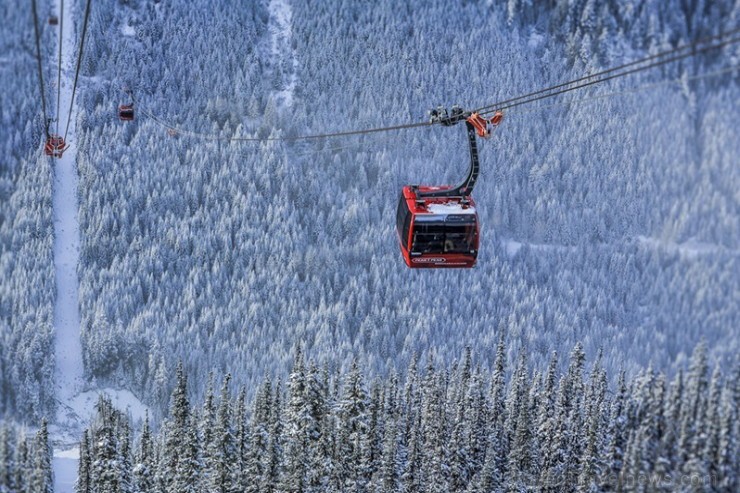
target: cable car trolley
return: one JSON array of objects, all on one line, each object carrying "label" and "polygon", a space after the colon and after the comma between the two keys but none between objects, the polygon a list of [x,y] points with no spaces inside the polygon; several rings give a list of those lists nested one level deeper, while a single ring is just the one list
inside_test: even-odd
[{"label": "cable car trolley", "polygon": [[44,147],[44,151],[46,155],[52,157],[57,158],[61,158],[65,150],[67,150],[68,146],[62,136],[54,134],[49,134]]},{"label": "cable car trolley", "polygon": [[454,105],[450,112],[443,108],[431,111],[431,123],[449,126],[465,121],[470,153],[470,165],[464,181],[456,186],[429,186],[411,185],[403,187],[399,199],[397,211],[397,231],[402,255],[407,266],[411,268],[470,268],[475,265],[478,253],[480,232],[477,212],[471,195],[479,174],[479,160],[477,146],[477,136],[485,138],[490,136],[489,123],[495,127],[501,122],[503,114],[497,111],[489,122],[477,113],[469,113]]}]

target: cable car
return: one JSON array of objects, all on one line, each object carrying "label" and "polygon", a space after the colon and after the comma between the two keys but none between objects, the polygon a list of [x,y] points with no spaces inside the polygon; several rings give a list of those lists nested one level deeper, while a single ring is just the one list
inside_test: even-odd
[{"label": "cable car", "polygon": [[48,20],[48,24],[54,26],[58,25],[59,21],[58,17],[55,15],[50,15]]},{"label": "cable car", "polygon": [[132,103],[127,105],[119,105],[119,119],[122,121],[130,121],[134,120],[134,107]]},{"label": "cable car", "polygon": [[[471,195],[479,174],[479,161],[477,147],[477,136],[486,137],[490,135],[487,121],[477,113],[467,113],[458,107],[453,107],[450,114],[443,108],[432,111],[431,123],[439,123],[445,126],[454,125],[464,120],[466,125],[470,154],[470,166],[465,180],[457,186],[425,186],[411,185],[403,187],[398,203],[396,225],[401,252],[406,265],[411,268],[470,268],[475,265],[478,253],[480,232],[477,212]],[[491,120],[494,126],[500,123],[502,115],[499,111]]]},{"label": "cable car", "polygon": [[478,217],[473,200],[469,197],[436,197],[430,194],[454,189],[449,187],[404,186],[400,197],[397,212],[397,229],[403,258],[407,266],[413,268],[431,268],[472,267],[476,264],[479,242],[479,232]]},{"label": "cable car", "polygon": [[45,154],[52,157],[61,158],[64,152],[68,147],[63,137],[55,134],[50,134],[45,144],[44,149]]}]

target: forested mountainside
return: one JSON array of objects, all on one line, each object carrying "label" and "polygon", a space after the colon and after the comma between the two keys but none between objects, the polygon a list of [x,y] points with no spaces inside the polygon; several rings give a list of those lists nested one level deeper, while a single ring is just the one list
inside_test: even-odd
[{"label": "forested mountainside", "polygon": [[[298,340],[315,360],[347,368],[355,357],[370,375],[401,367],[435,347],[438,360],[448,362],[470,344],[491,361],[499,335],[505,335],[511,355],[526,345],[535,364],[547,362],[551,349],[565,353],[580,340],[588,353],[604,347],[603,365],[613,371],[623,365],[630,374],[651,361],[661,367],[685,361],[686,351],[704,336],[712,357],[723,361],[738,351],[740,273],[737,157],[740,153],[737,73],[694,79],[738,64],[735,46],[549,102],[510,111],[492,139],[480,145],[483,173],[475,191],[483,237],[478,265],[473,271],[409,272],[400,261],[393,229],[397,194],[404,183],[455,183],[468,165],[463,130],[435,128],[303,143],[235,143],[167,133],[146,112],[189,131],[220,135],[276,137],[422,121],[437,104],[484,105],[737,27],[737,2],[630,1],[478,2],[414,2],[268,1],[158,2],[101,0],[94,2],[80,82],[77,122],[81,252],[79,269],[84,360],[88,379],[130,388],[161,413],[180,358],[197,393],[204,393],[207,371],[232,369],[234,383],[254,390],[264,374],[285,374]],[[1,34],[16,72],[27,74],[3,89],[2,117],[8,131],[0,182],[0,211],[2,382],[5,411],[32,419],[53,410],[50,314],[53,300],[49,206],[51,162],[40,158],[33,132],[39,111],[34,90],[31,25],[24,10],[3,6],[12,27]],[[129,102],[124,86],[137,98],[137,120],[123,124],[115,116],[116,105]],[[632,88],[679,79],[637,92]]]},{"label": "forested mountainside", "polygon": [[[4,23],[0,33],[0,116],[3,131],[0,140],[0,416],[9,413],[36,419],[54,409],[53,305],[55,297],[55,285],[52,252],[53,231],[51,199],[52,187],[52,166],[48,159],[42,156],[43,134],[33,23],[29,9],[14,2],[0,2],[0,15]],[[54,47],[54,32],[45,24],[40,26],[44,57],[49,61]],[[50,10],[50,3],[39,0],[39,9],[43,16]],[[51,67],[44,70],[45,81],[53,80]],[[48,85],[48,95],[53,94],[52,87]]]},{"label": "forested mountainside", "polygon": [[229,374],[223,378],[218,392],[212,375],[204,401],[196,405],[182,365],[176,369],[177,382],[165,423],[154,433],[147,418],[134,439],[132,422],[103,398],[99,401],[97,417],[81,439],[78,492],[143,492],[180,493],[194,491],[247,492],[469,492],[528,491],[587,492],[634,491],[697,491],[734,492],[740,487],[737,468],[738,434],[739,365],[726,369],[708,367],[704,345],[697,348],[689,364],[672,378],[649,367],[628,378],[620,372],[614,387],[599,355],[588,364],[580,344],[565,359],[567,370],[559,374],[556,353],[543,372],[531,370],[526,349],[517,353],[515,366],[508,366],[505,348],[500,344],[491,370],[484,370],[467,349],[459,361],[447,367],[430,359],[403,369],[404,378],[393,371],[387,379],[368,379],[367,369],[355,362],[341,376],[304,359],[299,348],[287,381],[265,379],[248,407],[243,389],[236,394]]}]

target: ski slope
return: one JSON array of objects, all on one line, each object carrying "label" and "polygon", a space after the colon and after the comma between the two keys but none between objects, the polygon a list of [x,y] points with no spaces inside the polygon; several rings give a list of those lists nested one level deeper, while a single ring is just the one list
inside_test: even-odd
[{"label": "ski slope", "polygon": [[[77,193],[78,181],[76,165],[75,109],[73,105],[67,140],[70,145],[62,158],[53,160],[54,169],[53,198],[54,242],[53,250],[56,281],[56,301],[54,309],[55,349],[56,360],[55,377],[58,405],[54,438],[55,493],[70,493],[74,491],[74,476],[77,460],[73,457],[64,456],[64,450],[70,447],[70,441],[76,439],[79,422],[79,417],[70,406],[71,401],[82,389],[84,379],[80,333],[80,321],[77,268],[79,258],[80,242]],[[72,95],[76,47],[75,36],[74,11],[70,1],[60,16],[61,21],[63,50],[62,55],[62,72],[60,97],[59,132],[64,133]],[[60,10],[57,4],[56,11]]]},{"label": "ski slope", "polygon": [[[83,380],[82,349],[80,339],[80,314],[79,310],[77,269],[80,246],[77,193],[78,181],[76,166],[76,150],[75,119],[71,118],[67,140],[70,145],[62,158],[54,160],[53,204],[54,240],[53,250],[56,279],[56,302],[54,310],[56,365],[55,373],[58,399],[60,403],[57,419],[58,423],[66,421],[67,403],[82,390]],[[62,22],[63,34],[63,50],[60,104],[59,132],[63,133],[70,106],[74,73],[75,55],[74,22],[72,9],[68,6],[65,10]]]},{"label": "ski slope", "polygon": [[281,81],[284,87],[273,94],[276,102],[280,108],[290,108],[293,104],[294,93],[297,83],[297,69],[298,63],[292,41],[292,9],[287,0],[271,0],[268,7],[270,14],[269,26],[271,55],[272,55],[273,70],[282,70]]}]

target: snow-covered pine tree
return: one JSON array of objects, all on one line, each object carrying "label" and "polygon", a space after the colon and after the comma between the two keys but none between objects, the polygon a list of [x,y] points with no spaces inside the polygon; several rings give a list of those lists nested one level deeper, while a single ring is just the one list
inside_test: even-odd
[{"label": "snow-covered pine tree", "polygon": [[246,387],[241,387],[236,398],[232,412],[234,417],[235,462],[232,468],[232,487],[234,491],[244,492],[247,479],[249,456],[249,447],[250,435],[247,418],[246,399]]},{"label": "snow-covered pine tree", "polygon": [[306,491],[310,493],[326,491],[331,473],[330,463],[332,451],[327,433],[331,434],[331,430],[326,428],[328,413],[328,369],[320,370],[315,364],[310,363],[306,377],[305,399],[307,408],[305,430],[307,442],[307,450]]},{"label": "snow-covered pine tree", "polygon": [[14,490],[13,480],[15,472],[15,462],[14,458],[15,442],[10,429],[5,422],[0,422],[0,492],[7,493]]},{"label": "snow-covered pine tree", "polygon": [[212,467],[214,462],[209,454],[215,450],[213,443],[214,441],[213,431],[216,419],[215,394],[214,384],[215,377],[212,370],[208,375],[207,385],[203,405],[197,418],[198,427],[199,447],[201,452],[202,464],[201,479],[202,483],[201,488],[207,492],[211,485],[211,477],[213,474]]},{"label": "snow-covered pine tree", "polygon": [[578,493],[599,492],[598,479],[604,469],[605,461],[603,457],[604,447],[603,442],[605,419],[605,403],[607,387],[606,374],[601,367],[602,351],[600,351],[591,373],[587,395],[585,419],[588,427],[587,431],[588,435],[585,448],[581,460],[581,470],[578,482]]},{"label": "snow-covered pine tree", "polygon": [[32,445],[29,438],[22,433],[18,436],[17,447],[15,458],[15,476],[13,480],[13,483],[18,492],[28,492],[30,476],[32,469],[32,461],[33,457],[32,452]]},{"label": "snow-covered pine tree", "polygon": [[92,462],[90,438],[88,429],[85,429],[79,444],[80,449],[78,465],[77,478],[75,485],[75,493],[92,493],[93,489],[91,482],[92,478]]},{"label": "snow-covered pine tree", "polygon": [[207,492],[212,493],[230,493],[234,487],[233,480],[234,467],[237,463],[236,449],[232,419],[229,386],[231,375],[227,374],[224,378],[222,385],[217,415],[214,428],[212,432],[207,459],[210,463],[205,468],[209,471]]},{"label": "snow-covered pine tree", "polygon": [[41,425],[36,434],[33,450],[33,468],[30,476],[29,487],[29,492],[40,493],[53,493],[52,449],[49,442],[48,427],[46,419],[42,419]]},{"label": "snow-covered pine tree", "polygon": [[[726,493],[737,491],[740,486],[740,472],[738,466],[738,456],[740,452],[740,413],[738,406],[736,390],[738,386],[738,381],[727,381],[722,397],[720,424],[720,431],[717,461],[717,487],[719,492]],[[735,378],[739,376],[736,371]]]},{"label": "snow-covered pine tree", "polygon": [[281,489],[287,492],[296,492],[303,491],[305,487],[307,470],[307,463],[308,429],[310,418],[306,392],[306,368],[300,344],[296,347],[293,365],[288,381],[288,403],[285,418],[284,440],[285,460],[285,477]]},{"label": "snow-covered pine tree", "polygon": [[678,442],[680,434],[681,408],[683,397],[683,369],[679,368],[669,388],[663,413],[665,421],[665,428],[661,440],[659,451],[659,455],[656,461],[655,469],[657,478],[667,478],[659,484],[660,491],[669,492],[673,486],[671,482],[667,480],[671,474],[675,469],[678,459],[677,452]]},{"label": "snow-covered pine tree", "polygon": [[252,419],[249,429],[249,445],[247,453],[246,471],[241,486],[246,493],[257,493],[261,485],[266,483],[267,479],[266,475],[269,465],[269,445],[271,441],[271,420],[270,416],[272,400],[272,382],[267,378],[256,395],[253,406]]},{"label": "snow-covered pine tree", "polygon": [[94,433],[93,459],[91,479],[92,489],[94,493],[123,493],[121,481],[122,472],[119,460],[118,440],[115,434],[114,425],[112,421],[112,416],[104,414],[109,410],[105,407],[102,414],[100,427]]},{"label": "snow-covered pine tree", "polygon": [[695,473],[699,474],[701,457],[704,440],[703,435],[704,431],[701,427],[706,409],[706,393],[708,386],[707,376],[708,368],[706,357],[706,344],[703,340],[694,350],[686,377],[685,398],[681,408],[682,412],[680,426],[679,447],[680,467],[685,474],[690,475]]},{"label": "snow-covered pine tree", "polygon": [[542,395],[540,401],[537,416],[537,426],[536,430],[540,447],[540,461],[537,468],[542,472],[547,470],[553,464],[554,454],[553,446],[555,425],[556,391],[557,378],[556,373],[558,361],[556,352],[552,353],[543,381]]},{"label": "snow-covered pine tree", "polygon": [[282,382],[279,378],[276,383],[270,410],[269,415],[269,429],[267,451],[264,472],[260,486],[262,491],[266,493],[270,493],[277,491],[277,487],[282,479],[284,466],[283,431],[284,427],[282,406],[283,396]]},{"label": "snow-covered pine tree", "polygon": [[176,385],[170,400],[170,417],[166,427],[163,455],[161,459],[164,463],[164,477],[166,485],[166,493],[190,493],[198,491],[201,474],[201,466],[199,459],[197,428],[194,428],[193,418],[188,397],[187,377],[184,372],[182,362],[179,362],[176,369]]},{"label": "snow-covered pine tree", "polygon": [[129,421],[126,416],[119,412],[117,413],[116,428],[115,427],[118,443],[118,463],[121,471],[120,480],[120,489],[122,493],[132,493],[133,489],[133,483],[132,448],[131,444],[132,440],[132,433]]},{"label": "snow-covered pine tree", "polygon": [[366,436],[368,432],[368,398],[363,378],[358,362],[354,359],[344,383],[342,395],[339,405],[339,429],[337,449],[337,455],[334,459],[341,476],[344,481],[344,487],[350,491],[363,491],[369,480],[366,474],[367,441]]},{"label": "snow-covered pine tree", "polygon": [[382,447],[378,477],[375,491],[379,493],[391,493],[399,490],[400,484],[399,443],[399,422],[401,417],[398,399],[400,393],[398,376],[394,371],[390,377],[386,394],[384,414],[385,418]]},{"label": "snow-covered pine tree", "polygon": [[137,452],[135,455],[135,463],[133,467],[133,489],[134,493],[145,493],[153,491],[155,483],[155,467],[154,444],[152,438],[148,410],[145,415]]},{"label": "snow-covered pine tree", "polygon": [[710,382],[707,407],[702,427],[705,438],[704,448],[701,452],[702,456],[702,477],[711,478],[715,481],[719,478],[719,445],[721,430],[721,408],[722,404],[721,399],[723,387],[722,382],[722,373],[719,365],[715,366]]},{"label": "snow-covered pine tree", "polygon": [[448,450],[444,395],[445,379],[445,371],[437,371],[430,355],[423,383],[423,404],[421,418],[421,424],[423,436],[422,467],[422,481],[425,491],[432,493],[442,493],[449,490],[449,479]]},{"label": "snow-covered pine tree", "polygon": [[457,372],[453,372],[454,379],[450,386],[452,390],[448,402],[451,413],[452,424],[451,422],[449,450],[450,457],[449,462],[450,488],[454,490],[460,490],[468,483],[470,475],[470,443],[469,439],[470,425],[466,418],[471,418],[467,411],[469,390],[471,374],[471,353],[470,348],[466,347]]},{"label": "snow-covered pine tree", "polygon": [[530,377],[527,362],[527,350],[521,350],[519,356],[517,367],[513,376],[507,407],[507,416],[506,433],[509,438],[510,448],[506,476],[507,490],[512,491],[518,491],[525,490],[535,484],[533,476],[532,443],[532,431],[531,427],[532,419],[529,413]]},{"label": "snow-covered pine tree", "polygon": [[468,484],[475,475],[479,473],[483,466],[488,440],[488,404],[485,394],[483,372],[479,365],[472,374],[466,393],[466,404],[464,420],[466,424],[466,432],[467,452],[468,459],[465,484]]},{"label": "snow-covered pine tree", "polygon": [[624,468],[624,456],[628,438],[627,421],[627,405],[628,393],[625,372],[621,370],[617,383],[615,396],[611,404],[608,434],[608,442],[605,467],[599,479],[599,484],[602,490],[608,492],[619,491],[618,481]]}]

